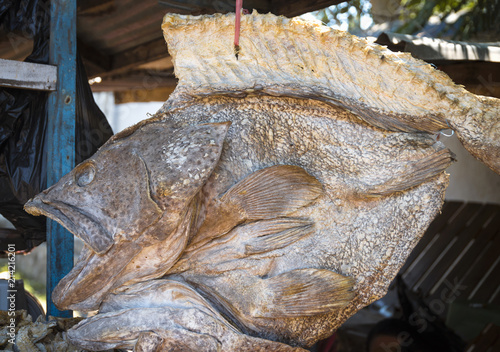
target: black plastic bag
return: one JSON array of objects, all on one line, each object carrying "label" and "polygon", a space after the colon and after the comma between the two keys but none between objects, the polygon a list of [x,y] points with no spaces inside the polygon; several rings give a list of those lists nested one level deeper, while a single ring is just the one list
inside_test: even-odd
[{"label": "black plastic bag", "polygon": [[[7,252],[9,244],[14,244],[17,251],[28,251],[46,240],[46,222],[44,217],[35,217],[28,214],[22,208],[26,201],[46,188],[45,141],[49,138],[57,138],[57,136],[46,136],[47,114],[47,92],[6,88],[0,90],[0,213],[15,226],[16,231],[0,230],[0,252]],[[40,63],[48,63],[49,32],[50,24],[50,2],[41,0],[7,1],[0,0],[0,21],[2,29],[17,36],[21,35],[34,41],[32,54],[24,61]],[[90,156],[112,135],[112,131],[104,115],[95,103],[82,62],[77,58],[76,97],[75,162],[79,163]]]}]

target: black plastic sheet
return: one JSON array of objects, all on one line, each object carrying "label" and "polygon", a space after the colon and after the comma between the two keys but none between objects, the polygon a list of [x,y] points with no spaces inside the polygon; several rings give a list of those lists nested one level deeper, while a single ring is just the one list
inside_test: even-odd
[{"label": "black plastic sheet", "polygon": [[[46,222],[44,217],[35,217],[28,214],[22,208],[26,201],[47,187],[46,176],[45,147],[47,138],[58,138],[46,135],[47,117],[47,92],[34,91],[6,88],[0,90],[0,213],[15,226],[16,231],[5,231],[0,229],[0,252],[6,252],[9,244],[15,244],[16,251],[28,251],[46,240]],[[50,2],[42,0],[24,0],[20,1],[0,0],[0,27],[5,32],[33,40],[33,52],[26,58],[26,62],[49,63]],[[75,162],[79,163],[90,156],[112,135],[112,131],[104,115],[94,101],[82,61],[77,58],[76,99]]]}]

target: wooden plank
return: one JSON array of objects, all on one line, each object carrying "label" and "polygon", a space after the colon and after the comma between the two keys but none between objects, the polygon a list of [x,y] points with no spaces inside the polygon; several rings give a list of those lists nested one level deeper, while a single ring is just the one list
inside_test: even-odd
[{"label": "wooden plank", "polygon": [[459,229],[464,226],[467,221],[475,214],[480,207],[478,204],[467,204],[463,207],[462,207],[453,219],[438,236],[437,239],[427,251],[423,257],[419,260],[417,265],[411,267],[403,278],[408,285],[412,290],[416,290],[418,287],[418,282],[423,279],[430,270],[434,262],[445,249],[456,234]]},{"label": "wooden plank", "polygon": [[[160,0],[157,2],[165,7],[166,11],[171,12],[196,15],[203,14],[212,14],[216,12],[220,13],[235,12],[235,4],[234,0],[221,0],[217,1],[207,0],[192,0],[188,1]],[[271,5],[272,1],[268,0],[244,0],[244,8],[250,10],[255,9],[261,13],[266,13],[271,11]]]},{"label": "wooden plank", "polygon": [[[495,302],[496,297],[498,302],[498,291],[500,284],[500,262],[497,260],[495,264],[491,268],[478,290],[473,297],[473,302],[490,303]],[[497,248],[495,254],[496,258],[500,258],[500,248]]]},{"label": "wooden plank", "polygon": [[[50,63],[58,66],[58,78],[57,91],[50,94],[48,103],[47,148],[47,182],[49,186],[55,183],[74,167],[75,138],[75,110],[76,88],[76,1],[70,0],[51,0],[50,50]],[[72,317],[72,311],[59,311],[52,302],[52,291],[60,280],[71,270],[73,263],[74,240],[72,235],[55,221],[47,220],[47,231],[47,316]]]},{"label": "wooden plank", "polygon": [[473,344],[470,348],[465,351],[470,352],[490,352],[488,351],[494,352],[499,350],[493,348],[493,346],[498,345],[500,338],[499,333],[500,335],[500,327],[493,325],[495,324],[489,323],[486,327],[481,333],[475,340]]},{"label": "wooden plank", "polygon": [[107,56],[91,48],[87,44],[79,43],[79,48],[89,73],[89,78],[99,77],[104,78],[134,70],[149,64],[160,61],[166,64],[162,66],[162,70],[173,69],[173,64],[167,50],[165,39],[161,38],[119,53],[114,55]]},{"label": "wooden plank", "polygon": [[77,0],[77,10],[78,16],[99,16],[108,13],[114,10],[115,4],[115,0]]},{"label": "wooden plank", "polygon": [[479,256],[476,261],[465,274],[461,284],[465,287],[463,293],[463,297],[468,300],[475,302],[475,295],[482,278],[486,275],[498,259],[498,253],[500,246],[500,236],[497,234],[493,241],[489,242],[486,248]]},{"label": "wooden plank", "polygon": [[117,54],[112,56],[112,63],[110,71],[103,76],[114,74],[132,69],[140,65],[154,61],[169,56],[166,43],[163,37],[161,38]]},{"label": "wooden plank", "polygon": [[161,72],[157,73],[153,72],[149,73],[146,71],[143,73],[140,72],[129,75],[114,76],[110,78],[108,77],[104,78],[100,83],[95,83],[91,85],[92,92],[111,91],[115,92],[119,91],[138,90],[149,91],[154,89],[163,87],[172,89],[176,87],[178,80],[167,72],[161,74]]},{"label": "wooden plank", "polygon": [[[500,247],[494,247],[493,245],[492,250],[496,251],[492,256],[498,260],[493,264],[496,265],[490,269],[492,269],[488,274],[477,293],[474,296],[474,300],[483,303],[492,303],[500,301],[500,297],[498,290],[500,286],[500,277],[499,273],[500,268],[500,264],[499,260],[500,256]],[[494,216],[497,221],[496,223],[497,225],[495,238],[500,237],[500,207],[496,205],[495,210],[497,210]],[[493,221],[492,224],[496,224]]]},{"label": "wooden plank", "polygon": [[292,17],[301,15],[305,13],[318,10],[334,5],[341,3],[346,2],[345,0],[272,0],[272,6],[271,11],[275,14],[283,15],[288,17]]},{"label": "wooden plank", "polygon": [[438,67],[442,71],[449,75],[455,83],[464,85],[466,89],[476,94],[492,96],[495,97],[500,98],[500,63],[496,62],[484,62],[480,61],[468,62],[456,62],[443,61],[439,62],[434,62]]},{"label": "wooden plank", "polygon": [[446,278],[440,283],[438,287],[434,289],[431,298],[436,298],[440,299],[442,294],[452,291],[455,298],[465,299],[463,292],[465,288],[463,287],[462,282],[464,278],[464,274],[477,262],[481,260],[481,254],[489,243],[499,231],[500,227],[500,206],[492,205],[487,206],[494,211],[489,222],[484,225],[480,233],[477,234],[472,245],[468,248],[466,257],[464,256],[451,271],[446,274]]},{"label": "wooden plank", "polygon": [[440,213],[429,226],[424,235],[413,249],[404,265],[400,270],[399,274],[403,275],[425,249],[436,235],[445,227],[449,220],[453,215],[457,211],[465,204],[462,202],[445,202],[442,209]]},{"label": "wooden plank", "polygon": [[175,87],[161,87],[156,89],[148,90],[130,90],[124,91],[114,92],[115,104],[120,104],[134,102],[143,102],[160,101],[162,102],[167,100],[170,94],[174,91]]},{"label": "wooden plank", "polygon": [[447,271],[451,271],[458,262],[460,260],[468,260],[467,249],[471,247],[473,239],[481,232],[483,224],[495,213],[493,208],[486,206],[482,206],[478,211],[476,216],[460,230],[455,237],[454,242],[440,258],[432,272],[419,286],[422,292],[435,293],[431,290],[441,282]]},{"label": "wooden plank", "polygon": [[5,87],[26,89],[48,91],[53,91],[56,89],[57,75],[57,67],[50,65],[33,63],[10,60],[0,59],[0,86]]}]

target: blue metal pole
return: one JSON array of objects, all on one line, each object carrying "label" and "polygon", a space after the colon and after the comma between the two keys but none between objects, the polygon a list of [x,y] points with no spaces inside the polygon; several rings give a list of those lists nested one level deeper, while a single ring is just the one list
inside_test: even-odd
[{"label": "blue metal pole", "polygon": [[[75,166],[75,109],[76,87],[76,0],[51,0],[50,50],[50,64],[56,65],[58,69],[57,90],[49,95],[48,104],[47,149],[47,185],[49,186],[55,183]],[[73,235],[56,222],[48,220],[47,227],[47,315],[62,317],[72,317],[72,311],[59,311],[52,302],[52,292],[56,285],[73,267],[74,242]]]}]

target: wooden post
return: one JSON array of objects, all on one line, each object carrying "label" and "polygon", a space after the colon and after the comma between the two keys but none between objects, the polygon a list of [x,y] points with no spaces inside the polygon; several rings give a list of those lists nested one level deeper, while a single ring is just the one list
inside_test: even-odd
[{"label": "wooden post", "polygon": [[0,86],[3,87],[17,88],[37,90],[52,91],[56,90],[57,74],[57,67],[49,65],[0,59]]},{"label": "wooden post", "polygon": [[[50,54],[50,64],[57,66],[58,75],[57,90],[49,95],[48,104],[48,122],[46,138],[47,142],[47,182],[49,186],[55,183],[74,167],[75,141],[75,109],[76,87],[76,0],[51,0]],[[56,285],[73,267],[74,242],[73,235],[56,222],[48,220],[47,227],[47,261],[47,315],[63,317],[72,317],[72,311],[59,311],[52,302],[52,292]]]}]

